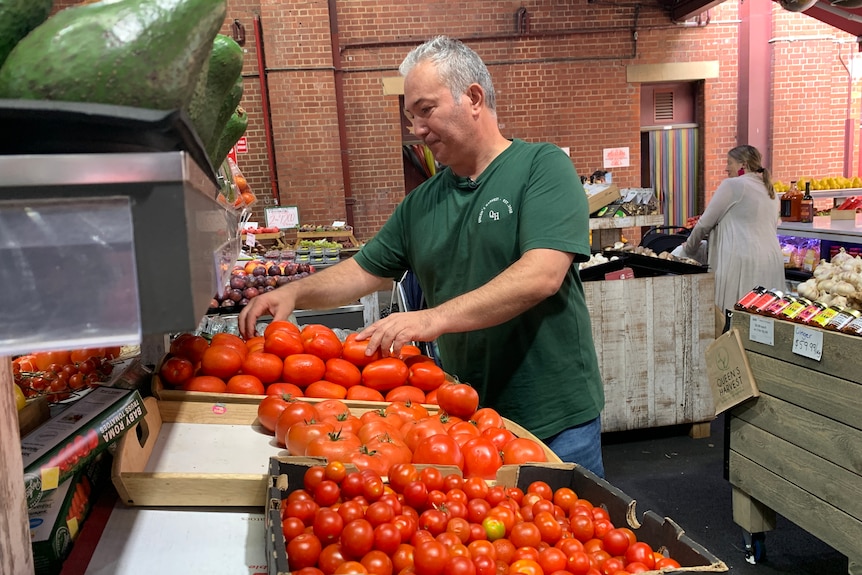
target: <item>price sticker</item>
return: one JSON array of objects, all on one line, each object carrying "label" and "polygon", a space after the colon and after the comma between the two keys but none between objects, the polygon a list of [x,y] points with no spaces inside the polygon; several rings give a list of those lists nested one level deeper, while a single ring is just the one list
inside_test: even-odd
[{"label": "price sticker", "polygon": [[771,318],[766,318],[759,316],[753,315],[750,317],[749,336],[750,341],[756,342],[771,346],[774,346],[774,320]]},{"label": "price sticker", "polygon": [[792,353],[819,361],[821,360],[823,348],[823,334],[821,330],[807,328],[802,326],[795,326],[792,348]]}]

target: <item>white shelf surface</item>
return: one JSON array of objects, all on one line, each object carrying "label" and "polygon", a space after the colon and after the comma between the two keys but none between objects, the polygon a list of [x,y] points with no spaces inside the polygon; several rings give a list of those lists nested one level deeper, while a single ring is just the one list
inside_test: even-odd
[{"label": "white shelf surface", "polygon": [[777,231],[779,235],[795,236],[842,242],[857,243],[862,243],[862,222],[858,213],[854,220],[833,220],[828,216],[815,216],[813,223],[783,222],[778,226]]}]

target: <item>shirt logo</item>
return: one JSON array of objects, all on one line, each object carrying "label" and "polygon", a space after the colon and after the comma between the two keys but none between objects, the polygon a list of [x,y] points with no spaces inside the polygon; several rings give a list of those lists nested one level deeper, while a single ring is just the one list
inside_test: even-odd
[{"label": "shirt logo", "polygon": [[487,202],[482,208],[478,216],[477,223],[481,224],[486,219],[492,221],[498,221],[507,216],[513,214],[513,209],[509,201],[506,199],[495,197]]}]

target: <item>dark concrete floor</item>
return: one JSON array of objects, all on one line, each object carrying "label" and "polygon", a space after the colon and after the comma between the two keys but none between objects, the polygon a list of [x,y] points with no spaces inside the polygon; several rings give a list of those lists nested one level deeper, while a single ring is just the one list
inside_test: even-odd
[{"label": "dark concrete floor", "polygon": [[603,450],[606,479],[638,502],[638,513],[650,510],[674,520],[689,536],[727,564],[730,573],[749,575],[795,574],[846,575],[848,571],[847,558],[783,517],[778,516],[776,529],[767,533],[765,541],[766,558],[754,566],[744,560],[743,531],[732,520],[730,484],[723,478],[724,442],[724,418],[720,415],[712,424],[709,438],[693,439],[688,436],[688,425],[629,432],[608,433],[603,435]]}]

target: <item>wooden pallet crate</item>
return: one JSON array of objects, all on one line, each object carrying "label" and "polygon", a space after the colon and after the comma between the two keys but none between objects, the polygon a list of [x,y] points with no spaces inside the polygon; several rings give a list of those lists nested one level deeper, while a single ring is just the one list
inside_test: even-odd
[{"label": "wooden pallet crate", "polygon": [[[862,375],[858,368],[858,359],[862,351],[862,338],[735,311],[731,326],[738,329],[761,395],[730,410],[729,478],[733,488],[732,497],[734,521],[752,534],[774,530],[776,512],[849,557],[850,574],[862,574],[862,500],[859,496],[862,491]],[[801,339],[813,332],[816,338],[822,337],[822,356],[817,360],[799,354]],[[771,333],[773,346],[752,340],[751,322],[755,323],[756,340],[768,341],[763,333]]]}]

